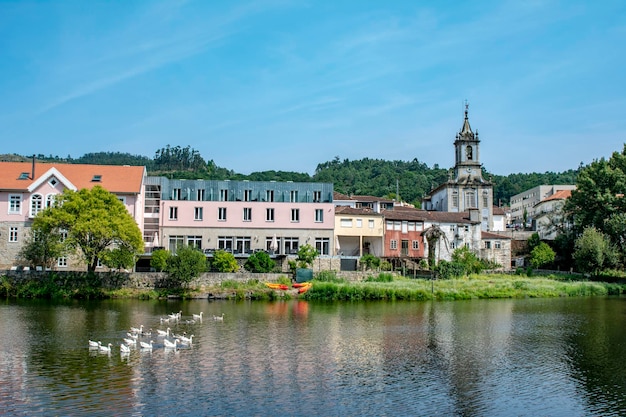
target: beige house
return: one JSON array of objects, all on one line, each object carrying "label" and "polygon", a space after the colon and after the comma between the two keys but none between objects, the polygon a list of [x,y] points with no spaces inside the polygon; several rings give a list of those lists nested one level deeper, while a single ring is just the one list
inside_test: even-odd
[{"label": "beige house", "polygon": [[538,203],[533,207],[533,228],[539,235],[541,239],[551,240],[555,239],[560,228],[564,226],[564,218],[563,207],[566,201],[571,195],[571,190],[560,190],[544,199]]},{"label": "beige house", "polygon": [[371,254],[381,258],[384,254],[384,237],[383,216],[368,208],[355,208],[348,206],[335,206],[335,245],[336,255],[361,257],[365,254]]},{"label": "beige house", "polygon": [[519,224],[523,223],[525,216],[527,223],[531,223],[535,218],[536,209],[537,204],[562,190],[567,190],[571,191],[575,189],[576,185],[541,185],[515,195],[510,198],[511,219],[514,223]]}]

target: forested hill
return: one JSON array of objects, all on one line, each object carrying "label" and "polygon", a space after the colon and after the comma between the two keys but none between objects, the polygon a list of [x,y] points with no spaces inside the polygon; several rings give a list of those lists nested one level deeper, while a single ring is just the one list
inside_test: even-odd
[{"label": "forested hill", "polygon": [[[401,200],[415,204],[419,207],[422,196],[441,183],[448,179],[449,170],[440,168],[436,163],[432,168],[416,159],[409,161],[388,161],[379,159],[341,160],[337,156],[331,161],[318,164],[314,174],[283,171],[272,171],[254,172],[248,175],[240,174],[226,168],[218,167],[213,160],[204,160],[199,152],[189,147],[168,147],[156,151],[154,158],[144,156],[113,152],[88,153],[79,158],[35,155],[37,160],[53,162],[116,165],[137,165],[146,166],[149,175],[164,175],[171,178],[206,179],[222,179],[260,181],[330,182],[334,184],[335,191],[349,195],[366,195],[389,198],[395,198],[398,193]],[[578,171],[573,169],[561,173],[549,172],[544,173],[514,174],[506,176],[493,175],[483,169],[483,177],[494,183],[494,203],[507,206],[511,196],[539,185],[550,184],[575,184]],[[0,156],[1,161],[26,161],[33,157],[10,154]]]}]

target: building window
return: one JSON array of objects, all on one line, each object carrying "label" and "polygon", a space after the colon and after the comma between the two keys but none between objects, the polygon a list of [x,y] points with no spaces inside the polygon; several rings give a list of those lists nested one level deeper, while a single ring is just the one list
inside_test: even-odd
[{"label": "building window", "polygon": [[313,202],[321,202],[321,191],[313,191]]},{"label": "building window", "polygon": [[266,190],[266,201],[269,202],[274,202],[274,190]]},{"label": "building window", "polygon": [[205,189],[197,189],[196,192],[196,200],[199,201],[204,201],[205,195]]},{"label": "building window", "polygon": [[316,209],[315,212],[315,222],[323,222],[323,209]]},{"label": "building window", "polygon": [[176,236],[170,236],[169,239],[168,243],[169,251],[173,254],[175,254],[178,248],[183,246],[185,243],[184,236],[180,236],[174,235]]},{"label": "building window", "polygon": [[247,189],[245,190],[244,191],[244,197],[243,201],[251,201],[252,199],[252,190]]},{"label": "building window", "polygon": [[202,236],[187,236],[187,246],[192,247],[199,249],[202,249]]},{"label": "building window", "polygon": [[68,237],[68,233],[67,230],[60,230],[59,234],[60,236],[60,242],[64,242],[67,238]]},{"label": "building window", "polygon": [[195,207],[194,210],[194,220],[203,220],[203,208],[201,207]]},{"label": "building window", "polygon": [[393,230],[400,231],[402,230],[402,222],[400,221],[394,221],[394,226]]},{"label": "building window", "polygon": [[419,248],[419,241],[417,240],[413,240],[412,243],[412,249],[414,250],[418,250]]},{"label": "building window", "polygon": [[174,188],[172,191],[172,200],[181,200],[181,196],[182,192],[180,188]]},{"label": "building window", "polygon": [[48,181],[49,185],[53,188],[58,184],[58,180],[54,177],[53,177]]},{"label": "building window", "polygon": [[67,258],[65,257],[60,257],[58,258],[57,259],[57,267],[67,267],[68,265]]},{"label": "building window", "polygon": [[243,221],[249,222],[251,221],[252,213],[252,208],[243,208]]},{"label": "building window", "polygon": [[290,202],[295,203],[293,202],[298,202],[298,191],[296,190],[291,190],[290,193]]},{"label": "building window", "polygon": [[356,219],[356,227],[358,228],[362,228],[362,219]]},{"label": "building window", "polygon": [[285,254],[297,254],[298,250],[299,243],[299,239],[295,237],[286,237],[282,240],[284,240]]},{"label": "building window", "polygon": [[99,258],[97,259],[96,268],[103,268],[103,264],[101,259]]},{"label": "building window", "polygon": [[370,220],[372,219],[368,220],[368,226],[370,229],[374,229],[375,225],[375,224],[374,220]]},{"label": "building window", "polygon": [[386,230],[393,230],[393,221],[388,221],[390,220],[386,221]]},{"label": "building window", "polygon": [[18,242],[18,228],[16,227],[10,227],[9,232],[9,242]]},{"label": "building window", "polygon": [[275,218],[274,217],[274,208],[267,208],[266,211],[266,221],[271,222],[273,222]]},{"label": "building window", "polygon": [[43,208],[43,197],[39,194],[35,194],[31,196],[31,211],[30,215],[31,217],[35,217]]},{"label": "building window", "polygon": [[219,207],[218,210],[218,221],[226,221],[227,217],[227,212],[226,207]]},{"label": "building window", "polygon": [[474,191],[467,191],[465,194],[465,207],[466,209],[471,208],[476,208],[476,200]]},{"label": "building window", "polygon": [[489,241],[485,241],[484,244],[485,249],[491,249],[491,242]]},{"label": "building window", "polygon": [[501,241],[495,241],[494,243],[495,249],[501,249]]},{"label": "building window", "polygon": [[220,201],[228,201],[228,189],[220,189],[220,195],[219,197]]},{"label": "building window", "polygon": [[294,222],[299,222],[299,209],[291,209],[291,221]]},{"label": "building window", "polygon": [[169,207],[169,219],[172,220],[177,220],[178,218],[178,207],[174,206],[170,206],[172,207]]},{"label": "building window", "polygon": [[485,194],[483,196],[483,207],[488,207],[488,196],[489,195]]},{"label": "building window", "polygon": [[247,236],[249,237],[236,237],[235,240],[235,253],[243,254],[247,253],[251,253],[251,237]]},{"label": "building window", "polygon": [[281,239],[277,237],[276,240],[276,248],[272,245],[274,237],[266,237],[266,239],[265,250],[269,253],[276,253],[276,254],[280,253],[281,241]]},{"label": "building window", "polygon": [[456,208],[458,207],[459,203],[458,194],[454,193],[452,196],[452,206]]},{"label": "building window", "polygon": [[[45,207],[48,208],[52,207],[55,199],[56,194],[49,194],[46,196],[46,200]],[[124,200],[123,202],[125,202]]]},{"label": "building window", "polygon": [[22,199],[21,195],[9,195],[9,209],[8,213],[11,214],[20,214],[21,212],[21,199]]},{"label": "building window", "polygon": [[219,236],[218,239],[218,249],[221,250],[232,253],[233,251],[233,238],[229,236]]},{"label": "building window", "polygon": [[330,253],[330,239],[328,238],[316,238],[315,241],[315,247],[317,251],[320,255],[329,255]]},{"label": "building window", "polygon": [[408,256],[409,244],[408,240],[402,240],[401,243],[401,255],[406,256]]},{"label": "building window", "polygon": [[397,250],[397,240],[390,240],[390,249],[393,250]]},{"label": "building window", "polygon": [[346,228],[351,228],[352,226],[352,219],[350,218],[342,218],[340,221],[340,226]]}]

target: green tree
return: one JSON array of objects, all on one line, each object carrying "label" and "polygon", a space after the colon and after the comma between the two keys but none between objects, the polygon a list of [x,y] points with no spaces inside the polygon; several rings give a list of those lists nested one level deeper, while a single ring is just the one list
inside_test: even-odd
[{"label": "green tree", "polygon": [[66,231],[65,247],[71,250],[79,250],[83,260],[87,265],[87,271],[94,272],[99,260],[105,260],[112,250],[117,249],[130,253],[134,256],[143,252],[143,241],[139,227],[124,205],[117,197],[100,186],[96,186],[91,189],[83,189],[76,191],[67,189],[59,195],[52,206],[40,212],[33,221],[33,231],[38,234],[53,231],[57,233]]},{"label": "green tree", "polygon": [[273,271],[275,267],[275,263],[266,252],[257,252],[251,255],[244,264],[244,268],[250,272],[259,273],[269,272]]},{"label": "green tree", "polygon": [[306,244],[299,247],[297,254],[296,260],[299,268],[306,268],[313,265],[314,260],[316,259],[319,254],[315,248],[308,244]]},{"label": "green tree", "polygon": [[371,254],[364,254],[360,259],[361,266],[362,265],[364,265],[365,269],[368,270],[380,267],[381,259]]},{"label": "green tree", "polygon": [[187,246],[182,246],[177,248],[176,253],[173,255],[168,257],[166,270],[171,280],[178,283],[188,283],[207,270],[207,263],[205,255],[199,250],[193,247]]},{"label": "green tree", "polygon": [[584,272],[590,272],[597,276],[603,268],[609,267],[613,256],[613,251],[609,239],[600,231],[593,227],[586,227],[579,238],[576,239],[573,257],[579,271]]},{"label": "green tree", "polygon": [[57,258],[62,256],[64,252],[64,247],[61,236],[58,230],[49,228],[46,230],[42,229],[38,231],[31,230],[27,236],[18,256],[23,261],[27,264],[33,267],[38,266],[42,266],[46,268],[53,268]]},{"label": "green tree", "polygon": [[541,242],[541,240],[538,233],[534,233],[528,238],[527,243],[528,241],[528,247],[529,251],[531,251],[538,246]]},{"label": "green tree", "polygon": [[161,249],[157,249],[152,252],[151,256],[150,265],[155,271],[160,272],[166,270],[167,266],[167,261],[170,256],[169,250]]},{"label": "green tree", "polygon": [[233,254],[222,250],[219,250],[214,253],[212,262],[211,263],[211,267],[218,272],[236,272],[239,270],[239,266]]},{"label": "green tree", "polygon": [[472,252],[466,247],[460,247],[462,248],[455,249],[451,257],[452,263],[462,265],[466,273],[466,274],[473,273],[480,273],[485,267],[485,263],[481,260]]},{"label": "green tree", "polygon": [[106,251],[103,255],[102,261],[104,265],[110,268],[119,270],[132,268],[136,261],[136,254],[124,246],[116,247],[110,250]]},{"label": "green tree", "polygon": [[532,267],[536,269],[548,264],[554,262],[556,255],[554,251],[549,245],[544,242],[540,242],[531,250],[530,257],[530,263]]}]

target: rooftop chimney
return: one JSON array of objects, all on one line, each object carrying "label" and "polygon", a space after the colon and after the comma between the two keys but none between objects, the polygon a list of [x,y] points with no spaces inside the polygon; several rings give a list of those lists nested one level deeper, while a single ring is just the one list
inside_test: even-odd
[{"label": "rooftop chimney", "polygon": [[32,160],[31,181],[35,179],[35,155],[33,155]]}]

